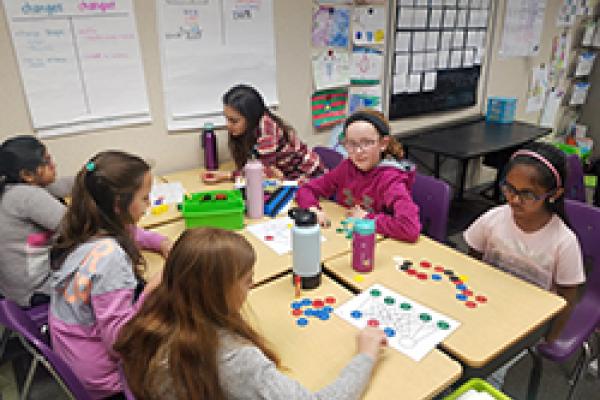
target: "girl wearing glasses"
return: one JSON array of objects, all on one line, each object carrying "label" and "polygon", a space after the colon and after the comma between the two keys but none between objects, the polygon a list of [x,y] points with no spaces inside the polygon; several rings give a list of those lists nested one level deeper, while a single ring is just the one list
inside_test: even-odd
[{"label": "girl wearing glasses", "polygon": [[478,218],[464,233],[464,237],[470,249],[470,254],[514,275],[530,282],[544,289],[555,292],[565,298],[568,305],[555,321],[547,339],[551,340],[557,337],[577,299],[577,288],[585,279],[582,258],[578,240],[569,227],[564,206],[564,183],[566,175],[566,160],[564,154],[552,145],[541,143],[535,143],[514,153],[506,168],[505,177],[501,185],[507,204],[493,208]]},{"label": "girl wearing glasses", "polygon": [[328,219],[324,212],[319,209],[319,198],[329,198],[334,195],[336,202],[350,209],[350,217],[375,219],[377,233],[408,242],[416,241],[421,230],[418,208],[412,199],[411,190],[415,177],[414,165],[403,159],[403,149],[396,139],[390,136],[389,124],[383,115],[377,111],[365,110],[354,113],[345,121],[343,142],[349,156],[335,168],[324,175],[310,181],[298,190],[296,198],[298,205],[316,212],[320,223],[324,226],[330,225]]}]

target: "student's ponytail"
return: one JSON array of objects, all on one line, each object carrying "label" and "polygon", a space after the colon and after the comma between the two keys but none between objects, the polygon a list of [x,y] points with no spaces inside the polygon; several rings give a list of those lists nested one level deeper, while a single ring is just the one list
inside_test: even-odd
[{"label": "student's ponytail", "polygon": [[385,150],[383,151],[384,157],[390,156],[398,161],[404,158],[404,151],[402,146],[400,142],[393,136],[389,136],[389,141],[387,146]]},{"label": "student's ponytail", "polygon": [[118,151],[106,151],[98,154],[89,161],[77,174],[72,193],[72,203],[65,215],[59,231],[59,235],[53,247],[51,255],[53,269],[58,269],[67,255],[78,246],[95,237],[113,237],[129,257],[133,265],[136,276],[140,278],[143,272],[145,262],[130,232],[130,225],[134,222],[128,212],[135,193],[143,184],[144,175],[150,170],[149,165],[139,157]]}]

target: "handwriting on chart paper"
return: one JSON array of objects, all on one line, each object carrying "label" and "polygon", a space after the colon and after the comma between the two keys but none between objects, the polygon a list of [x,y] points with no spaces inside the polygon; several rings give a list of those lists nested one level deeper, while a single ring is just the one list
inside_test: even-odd
[{"label": "handwriting on chart paper", "polygon": [[79,10],[88,10],[92,11],[99,10],[103,12],[107,11],[108,10],[114,10],[116,6],[116,2],[114,1],[105,2],[99,1],[101,2],[80,2],[78,6]]},{"label": "handwriting on chart paper", "polygon": [[46,130],[58,133],[84,130],[85,124],[97,124],[101,121],[107,121],[113,125],[120,125],[116,119],[136,119],[137,123],[147,120],[148,107],[136,29],[133,19],[133,8],[131,0],[98,0],[94,1],[74,0],[64,1],[40,0],[12,0],[4,3],[24,88],[34,128],[40,131]]},{"label": "handwriting on chart paper", "polygon": [[165,39],[184,39],[191,40],[202,39],[203,35],[203,30],[200,25],[199,16],[199,9],[182,9],[183,19],[183,23],[176,31],[170,32],[165,33]]},{"label": "handwriting on chart paper", "polygon": [[260,7],[261,0],[238,0],[234,6],[232,10],[232,16],[233,20],[252,20],[254,13],[258,11]]}]

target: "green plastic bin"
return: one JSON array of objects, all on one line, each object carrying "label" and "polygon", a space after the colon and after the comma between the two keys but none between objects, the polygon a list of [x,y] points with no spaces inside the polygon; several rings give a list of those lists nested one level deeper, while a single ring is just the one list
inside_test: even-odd
[{"label": "green plastic bin", "polygon": [[477,378],[473,378],[468,381],[462,385],[454,392],[448,396],[443,399],[446,400],[455,400],[470,389],[473,389],[480,392],[486,392],[494,398],[498,400],[511,400],[511,398],[506,395],[495,388],[484,380]]},{"label": "green plastic bin", "polygon": [[185,223],[186,228],[205,227],[215,227],[233,230],[243,229],[244,225],[244,216],[245,206],[240,190],[215,190],[204,192],[194,193],[182,203],[181,210]]},{"label": "green plastic bin", "polygon": [[580,157],[583,162],[585,162],[591,153],[591,151],[585,151],[580,148],[577,146],[564,143],[557,142],[553,144],[561,150],[566,154],[570,155],[571,154],[575,154]]}]

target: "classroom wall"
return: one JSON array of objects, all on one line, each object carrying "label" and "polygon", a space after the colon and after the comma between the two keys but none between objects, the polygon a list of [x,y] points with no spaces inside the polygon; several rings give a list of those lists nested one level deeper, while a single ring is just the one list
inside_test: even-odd
[{"label": "classroom wall", "polygon": [[556,19],[562,0],[547,0],[544,24],[540,49],[538,55],[534,57],[505,58],[497,54],[501,44],[502,29],[506,4],[506,0],[498,1],[498,11],[496,15],[497,27],[493,45],[494,51],[490,71],[490,78],[488,82],[488,96],[507,96],[518,97],[516,119],[532,123],[537,123],[542,112],[526,113],[527,93],[532,68],[544,63],[549,64],[552,48],[552,39],[562,32],[562,28],[556,27]]},{"label": "classroom wall", "polygon": [[[59,168],[60,174],[72,174],[93,154],[104,149],[119,149],[136,153],[154,161],[156,172],[167,172],[187,168],[197,167],[202,162],[198,131],[179,132],[170,134],[166,131],[163,102],[159,51],[156,30],[155,2],[147,0],[134,0],[135,11],[152,118],[151,124],[93,131],[85,133],[44,139]],[[277,64],[277,81],[280,104],[279,113],[297,129],[300,134],[312,143],[318,142],[322,137],[312,135],[309,104],[311,79],[310,70],[310,51],[309,42],[311,23],[311,9],[309,1],[277,0],[274,4]],[[3,7],[0,7],[0,141],[15,134],[33,132]],[[220,159],[229,159],[226,145],[227,139],[226,132],[218,131]]]},{"label": "classroom wall", "polygon": [[597,58],[591,74],[589,78],[590,88],[587,99],[586,104],[582,106],[582,111],[580,121],[583,124],[588,126],[588,132],[587,136],[591,137],[594,141],[594,147],[592,153],[592,158],[595,159],[600,158],[600,115],[599,111],[600,103],[600,59]]},{"label": "classroom wall", "polygon": [[[154,161],[156,171],[163,173],[200,165],[201,161],[198,133],[189,131],[167,134],[165,124],[158,43],[156,33],[155,2],[146,0],[134,0],[135,9],[151,112],[153,120],[151,124],[93,131],[88,133],[51,138],[44,140],[58,164],[60,174],[72,174],[94,153],[103,149],[114,148],[133,152]],[[275,0],[274,5],[276,41],[277,81],[280,104],[278,113],[296,128],[300,136],[311,145],[328,143],[327,134],[313,132],[310,111],[310,95],[312,90],[310,32],[312,21],[312,0]],[[548,0],[544,41],[539,56],[529,61],[525,59],[500,59],[497,53],[505,0],[498,0],[499,11],[496,15],[496,32],[488,82],[488,93],[494,95],[510,95],[519,97],[518,119],[535,121],[537,116],[523,114],[530,66],[549,59],[551,38],[557,31],[554,21],[560,0]],[[4,9],[0,8],[0,94],[0,141],[17,133],[33,133],[14,55]],[[478,105],[468,109],[403,119],[392,124],[394,132],[405,133],[412,130],[479,114],[482,106]],[[221,160],[228,158],[225,131],[218,131]],[[479,94],[484,95],[485,88],[483,84]]]}]

